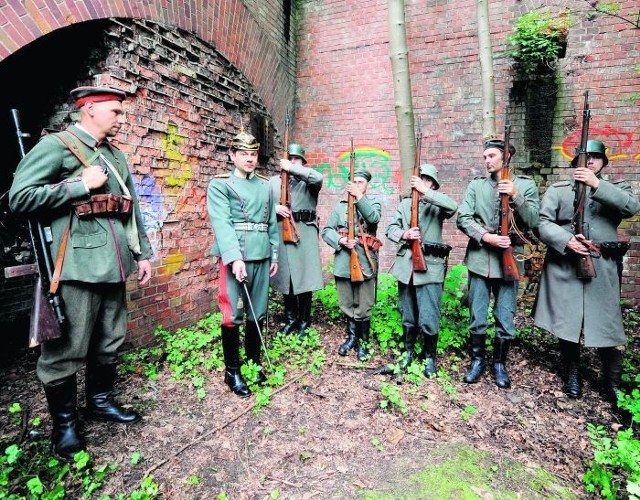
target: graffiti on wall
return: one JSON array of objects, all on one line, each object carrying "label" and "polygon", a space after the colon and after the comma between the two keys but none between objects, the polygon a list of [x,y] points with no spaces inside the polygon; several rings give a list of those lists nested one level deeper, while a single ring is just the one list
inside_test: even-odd
[{"label": "graffiti on wall", "polygon": [[[640,159],[640,126],[632,131],[627,131],[609,125],[605,125],[601,127],[590,127],[589,132],[589,138],[600,140],[607,146],[607,157],[611,160],[619,160]],[[575,155],[581,139],[581,130],[577,129],[573,133],[569,135],[559,144],[552,147],[557,150],[568,160],[572,159]]]},{"label": "graffiti on wall", "polygon": [[[391,193],[397,190],[396,186],[399,184],[398,172],[393,172],[390,163],[390,157],[389,153],[382,149],[371,146],[363,146],[355,148],[355,168],[368,170],[373,175],[368,188],[373,191],[385,193]],[[350,151],[346,151],[339,154],[338,163],[335,169],[328,163],[322,163],[314,166],[314,169],[321,173],[325,179],[324,184],[325,188],[330,191],[342,191],[349,179],[350,155]]]}]

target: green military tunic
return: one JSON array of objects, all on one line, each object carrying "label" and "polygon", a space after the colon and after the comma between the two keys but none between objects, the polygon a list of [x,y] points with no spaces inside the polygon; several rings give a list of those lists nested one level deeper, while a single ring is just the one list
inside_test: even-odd
[{"label": "green military tunic", "polygon": [[[295,243],[285,243],[280,239],[280,254],[278,272],[271,279],[271,287],[284,294],[292,293],[296,295],[321,289],[324,285],[322,275],[322,270],[318,234],[319,230],[316,212],[318,197],[323,181],[322,174],[309,167],[292,164],[289,173],[289,186],[291,202],[291,207],[299,237],[299,241]],[[281,176],[273,176],[270,181],[273,196],[277,201],[280,197],[281,185]],[[282,234],[282,222],[279,222],[280,234]]]},{"label": "green military tunic", "polygon": [[[492,278],[502,278],[501,249],[492,246],[482,242],[482,238],[485,233],[498,233],[500,224],[500,196],[497,189],[498,181],[490,177],[481,177],[472,180],[465,192],[463,201],[458,210],[457,227],[470,238],[467,248],[464,261],[469,271],[483,277]],[[539,199],[537,187],[532,179],[528,176],[518,175],[511,178],[518,192],[517,197],[509,203],[515,216],[518,228],[523,231],[533,228],[537,225],[539,216]],[[522,245],[514,245],[514,253],[522,255],[523,249]],[[524,273],[523,264],[519,263],[520,272]]]},{"label": "green military tunic", "polygon": [[[591,279],[580,279],[576,277],[576,254],[565,247],[573,235],[572,222],[575,194],[573,181],[562,181],[549,186],[542,200],[538,230],[542,241],[548,245],[534,311],[535,324],[562,339],[577,343],[580,339],[580,332],[584,332],[584,344],[588,347],[612,347],[626,344],[620,306],[620,287],[616,260],[605,255],[593,259],[597,277]],[[612,182],[600,178],[600,183],[596,191],[587,188],[588,196],[585,204],[584,219],[589,228],[588,238],[598,244],[605,242],[618,242],[617,229],[623,219],[631,217],[640,211],[640,203],[626,181]]]},{"label": "green military tunic", "polygon": [[[322,230],[321,234],[324,241],[334,249],[334,267],[333,272],[336,282],[341,310],[350,318],[360,321],[369,319],[375,299],[375,285],[377,272],[378,258],[377,252],[369,250],[370,263],[364,249],[360,243],[355,247],[359,258],[365,280],[363,283],[351,283],[350,278],[350,250],[340,245],[339,240],[348,232],[348,201],[341,201],[333,210],[330,215],[327,224]],[[381,216],[381,204],[377,201],[364,196],[355,203],[355,218],[361,222],[354,229],[355,237],[359,240],[360,226],[368,234],[375,235]]]},{"label": "green military tunic", "polygon": [[[399,245],[395,260],[389,272],[401,283],[408,284],[412,281],[417,286],[429,283],[444,283],[445,271],[445,257],[425,254],[425,261],[427,265],[427,272],[414,272],[411,247],[413,242],[401,239],[404,232],[411,228],[411,198],[405,198],[400,204],[386,232],[387,239]],[[442,235],[442,227],[443,221],[453,216],[457,209],[457,203],[446,195],[432,189],[421,196],[418,212],[422,243],[430,243],[443,244]]]},{"label": "green military tunic", "polygon": [[267,179],[254,174],[246,176],[236,169],[233,174],[224,174],[211,180],[208,187],[208,211],[214,234],[212,254],[219,257],[220,266],[219,305],[223,315],[222,326],[238,325],[242,323],[245,310],[250,314],[249,306],[244,295],[244,288],[235,278],[231,270],[232,263],[237,260],[245,261],[248,275],[246,283],[255,313],[255,319],[261,320],[266,314],[268,301],[269,272],[270,264],[278,261],[278,249],[280,241],[275,210],[275,201],[271,193]]}]

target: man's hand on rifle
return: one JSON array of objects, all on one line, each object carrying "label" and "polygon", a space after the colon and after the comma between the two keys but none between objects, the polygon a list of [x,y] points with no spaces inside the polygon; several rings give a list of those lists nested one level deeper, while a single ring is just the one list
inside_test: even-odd
[{"label": "man's hand on rifle", "polygon": [[509,236],[502,236],[498,234],[488,232],[483,235],[482,240],[483,242],[496,247],[505,249],[511,246],[511,240]]},{"label": "man's hand on rifle", "polygon": [[357,240],[349,240],[346,236],[341,238],[340,238],[338,243],[342,246],[349,249],[353,249],[356,245],[357,244]]},{"label": "man's hand on rifle", "polygon": [[292,164],[290,160],[283,158],[282,157],[279,161],[280,169],[285,171],[288,172],[290,171],[290,168]]},{"label": "man's hand on rifle", "polygon": [[598,188],[600,181],[596,175],[591,169],[587,168],[577,167],[574,172],[574,179],[579,182],[581,182],[595,190]]},{"label": "man's hand on rifle", "polygon": [[138,274],[137,278],[140,286],[143,286],[148,283],[151,277],[152,271],[151,264],[149,260],[145,259],[145,260],[138,261]]},{"label": "man's hand on rifle", "polygon": [[600,248],[591,241],[586,238],[582,234],[578,234],[571,237],[566,246],[568,248],[576,254],[585,256],[590,255],[597,258],[600,254]]},{"label": "man's hand on rifle", "polygon": [[518,192],[514,184],[511,180],[506,179],[498,181],[498,192],[501,194],[508,194],[511,199],[515,199],[518,194]]},{"label": "man's hand on rifle", "polygon": [[421,239],[420,227],[413,227],[404,232],[402,236],[402,239],[411,241],[413,240],[417,240]]},{"label": "man's hand on rifle", "polygon": [[108,179],[108,177],[104,170],[104,167],[93,165],[91,167],[83,169],[81,177],[88,189],[92,190],[97,189],[105,185]]},{"label": "man's hand on rifle", "polygon": [[283,218],[289,218],[291,215],[291,211],[287,206],[283,205],[277,204],[275,208],[277,215]]},{"label": "man's hand on rifle", "polygon": [[349,181],[346,185],[346,189],[347,193],[355,197],[356,201],[358,201],[364,196],[364,192],[355,182]]},{"label": "man's hand on rifle", "polygon": [[410,180],[410,184],[411,188],[416,189],[419,193],[424,194],[430,189],[431,189],[432,185],[427,184],[421,177],[416,176],[412,176]]}]

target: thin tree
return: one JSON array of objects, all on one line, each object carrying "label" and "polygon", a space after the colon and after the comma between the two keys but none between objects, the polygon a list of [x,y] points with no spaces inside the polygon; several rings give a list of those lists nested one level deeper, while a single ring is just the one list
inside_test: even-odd
[{"label": "thin tree", "polygon": [[493,66],[493,55],[490,36],[488,0],[477,0],[477,19],[479,43],[479,54],[482,90],[482,134],[484,140],[496,137],[495,104],[495,80]]},{"label": "thin tree", "polygon": [[413,110],[412,95],[405,22],[405,9],[404,0],[388,0],[388,11],[390,50],[392,68],[394,95],[394,102],[397,125],[400,157],[401,183],[401,191],[406,194],[410,191],[410,178],[412,174],[416,145],[415,123]]}]

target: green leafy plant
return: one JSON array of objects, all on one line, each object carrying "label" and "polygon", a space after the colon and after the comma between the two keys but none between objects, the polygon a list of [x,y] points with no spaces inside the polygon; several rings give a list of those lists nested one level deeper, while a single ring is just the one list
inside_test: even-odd
[{"label": "green leafy plant", "polygon": [[403,399],[401,393],[396,384],[392,384],[385,382],[381,382],[381,391],[383,398],[380,402],[380,408],[392,411],[399,411],[403,414],[409,413],[407,404]]},{"label": "green leafy plant", "polygon": [[441,354],[447,349],[451,348],[462,349],[467,345],[468,339],[469,312],[465,297],[467,286],[467,268],[462,264],[456,264],[450,268],[445,279],[441,303],[441,315],[438,346],[438,353]]},{"label": "green leafy plant", "polygon": [[569,28],[576,23],[567,12],[555,13],[544,10],[533,10],[518,18],[514,25],[514,32],[505,39],[513,48],[504,53],[515,60],[519,72],[525,77],[534,77],[542,72],[546,73],[553,68],[565,44]]},{"label": "green leafy plant", "polygon": [[469,420],[471,416],[476,414],[478,410],[477,409],[474,405],[468,404],[467,404],[462,411],[461,416],[464,421],[468,421]]},{"label": "green leafy plant", "polygon": [[375,337],[382,353],[386,353],[389,348],[394,348],[398,347],[402,334],[402,321],[398,306],[398,290],[397,281],[390,273],[380,273],[378,277],[376,304],[372,312],[371,325],[371,332]]}]

